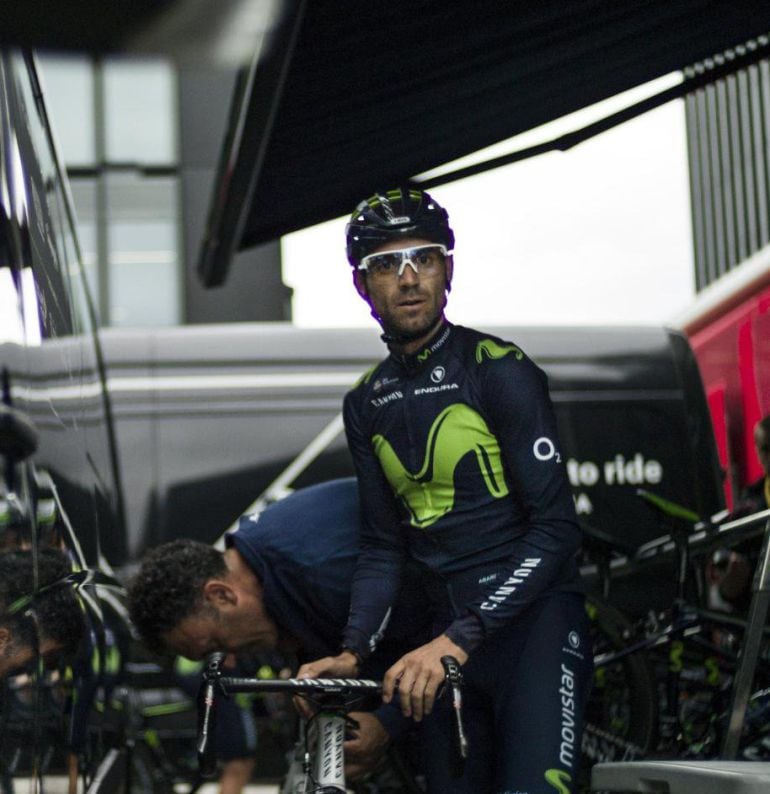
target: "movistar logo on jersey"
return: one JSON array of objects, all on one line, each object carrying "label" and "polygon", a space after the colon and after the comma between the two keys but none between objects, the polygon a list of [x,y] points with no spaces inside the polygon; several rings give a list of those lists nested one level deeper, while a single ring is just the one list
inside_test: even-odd
[{"label": "movistar logo on jersey", "polygon": [[482,363],[485,357],[489,359],[498,359],[502,358],[510,353],[514,353],[516,360],[522,360],[524,356],[523,351],[515,345],[511,344],[501,344],[491,339],[487,339],[477,342],[475,355],[477,363]]},{"label": "movistar logo on jersey", "polygon": [[545,780],[560,794],[570,794],[571,790],[570,785],[572,781],[572,777],[567,771],[558,769],[548,769],[545,773]]},{"label": "movistar logo on jersey", "polygon": [[461,459],[471,452],[475,454],[480,470],[490,494],[497,499],[510,493],[505,478],[499,445],[482,417],[473,409],[461,402],[446,407],[436,418],[429,431],[423,465],[419,471],[414,473],[407,470],[385,437],[377,433],[372,440],[375,453],[392,488],[408,509],[411,517],[410,522],[415,527],[429,527],[453,509],[455,499],[454,472]]},{"label": "movistar logo on jersey", "polygon": [[575,672],[563,662],[561,668],[561,677],[559,693],[561,697],[561,728],[560,761],[565,767],[573,768],[575,748],[577,738],[575,730]]},{"label": "movistar logo on jersey", "polygon": [[451,328],[448,326],[442,334],[431,346],[424,349],[417,355],[417,360],[422,363],[427,360],[429,356],[433,353],[445,343],[450,333]]}]

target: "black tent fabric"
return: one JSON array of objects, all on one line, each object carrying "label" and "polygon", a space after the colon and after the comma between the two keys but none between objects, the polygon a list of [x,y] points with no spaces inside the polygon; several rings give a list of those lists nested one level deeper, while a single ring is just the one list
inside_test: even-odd
[{"label": "black tent fabric", "polygon": [[[244,248],[349,212],[357,200],[377,189],[401,183],[415,175],[743,43],[770,31],[770,4],[766,0],[737,2],[702,0],[541,0],[534,2],[419,0],[345,4],[331,0],[311,0],[302,8],[293,49],[291,38],[278,39],[272,58],[284,58],[285,78],[267,102],[263,87],[257,102],[247,94],[240,123],[246,134],[223,153],[222,176],[214,198],[209,232],[209,283],[216,283],[211,246],[221,249],[234,233],[233,246]],[[261,62],[253,76],[255,87],[271,70]]]},{"label": "black tent fabric", "polygon": [[40,49],[85,51],[97,54],[121,51],[133,38],[154,25],[177,0],[66,0],[51,2],[45,0],[2,0],[0,7],[0,42],[4,45],[18,45]]}]

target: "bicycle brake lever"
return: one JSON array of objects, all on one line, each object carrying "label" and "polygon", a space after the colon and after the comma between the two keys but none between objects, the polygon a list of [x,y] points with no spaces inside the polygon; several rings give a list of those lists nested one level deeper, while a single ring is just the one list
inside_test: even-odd
[{"label": "bicycle brake lever", "polygon": [[215,699],[217,682],[221,674],[221,664],[225,655],[221,653],[216,653],[211,656],[203,673],[201,685],[198,696],[198,737],[196,746],[200,773],[203,778],[213,778],[217,768],[217,761],[215,749],[212,741],[216,720]]},{"label": "bicycle brake lever", "polygon": [[468,743],[466,738],[462,716],[462,690],[463,678],[459,663],[454,657],[448,655],[441,657],[441,662],[445,672],[445,679],[451,691],[455,728],[454,735],[454,760],[452,771],[454,777],[459,777],[463,774],[465,762],[468,755]]}]

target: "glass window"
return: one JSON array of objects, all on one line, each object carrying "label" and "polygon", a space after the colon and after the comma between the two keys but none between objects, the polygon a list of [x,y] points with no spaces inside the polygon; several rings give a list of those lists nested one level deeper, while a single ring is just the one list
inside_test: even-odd
[{"label": "glass window", "polygon": [[98,261],[98,222],[96,188],[96,181],[93,177],[73,179],[70,184],[75,209],[78,239],[80,244],[82,262],[90,295],[94,300],[98,300],[100,284]]},{"label": "glass window", "polygon": [[176,177],[141,178],[131,174],[114,174],[109,176],[107,184],[109,269],[110,275],[110,323],[117,326],[174,325],[179,322],[180,310],[179,244],[178,233],[178,183]]},{"label": "glass window", "polygon": [[111,60],[104,62],[103,70],[105,111],[106,159],[110,162],[135,162],[151,165],[167,165],[177,162],[175,94],[175,81],[173,69],[169,64],[159,61],[131,61]]},{"label": "glass window", "polygon": [[38,59],[46,104],[54,122],[55,135],[61,158],[70,166],[92,166],[96,161],[94,111],[94,76],[91,59],[83,56],[56,56],[47,53]]}]

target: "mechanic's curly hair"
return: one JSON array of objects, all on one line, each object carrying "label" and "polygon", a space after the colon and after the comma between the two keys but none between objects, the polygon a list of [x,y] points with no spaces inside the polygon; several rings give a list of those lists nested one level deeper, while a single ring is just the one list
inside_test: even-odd
[{"label": "mechanic's curly hair", "polygon": [[203,585],[210,579],[224,576],[228,570],[221,552],[206,544],[188,539],[181,539],[164,544],[153,549],[144,557],[139,571],[130,584],[128,592],[128,606],[131,619],[141,638],[150,649],[158,653],[166,652],[163,636],[174,629],[181,621],[197,612],[203,604]]},{"label": "mechanic's curly hair", "polygon": [[[74,655],[83,636],[85,629],[83,610],[73,587],[67,577],[73,571],[70,562],[61,550],[42,546],[35,555],[29,550],[12,550],[0,554],[0,623],[12,631],[16,643],[22,647],[37,648],[37,643],[47,639],[55,642],[61,655],[66,658]],[[38,587],[34,589],[34,571],[36,567]]]}]

